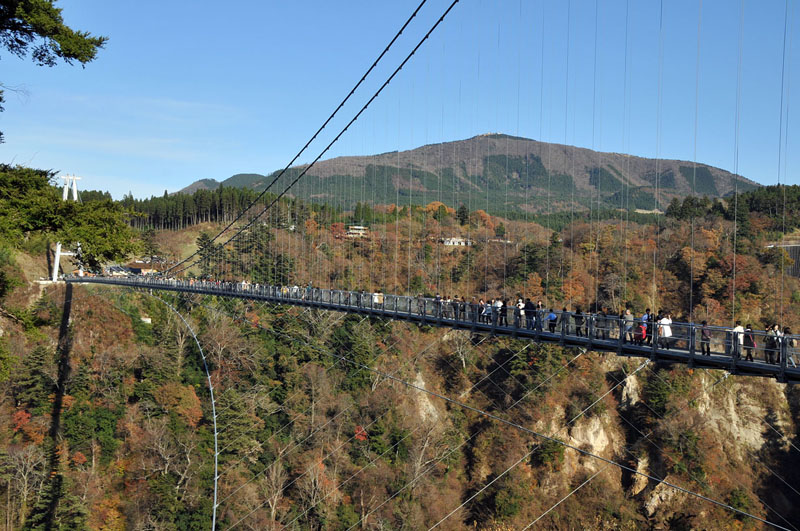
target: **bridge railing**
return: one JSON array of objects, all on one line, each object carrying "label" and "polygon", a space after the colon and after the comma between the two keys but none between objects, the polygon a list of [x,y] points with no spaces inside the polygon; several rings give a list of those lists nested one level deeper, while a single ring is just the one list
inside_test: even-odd
[{"label": "bridge railing", "polygon": [[[515,335],[524,330],[525,337],[545,335],[551,340],[578,340],[589,347],[597,343],[604,343],[607,349],[632,345],[644,354],[649,348],[655,356],[656,350],[688,353],[691,359],[703,357],[725,358],[733,373],[743,363],[780,365],[782,375],[788,369],[795,369],[798,361],[798,335],[779,336],[764,330],[750,330],[743,333],[724,327],[678,322],[667,324],[609,315],[542,310],[524,312],[511,305],[504,310],[488,306],[481,307],[474,301],[448,301],[435,298],[389,294],[377,292],[323,289],[312,287],[263,285],[240,282],[164,278],[145,276],[119,277],[120,283],[147,288],[168,288],[211,293],[249,295],[302,304],[320,304],[342,309],[350,308],[362,312],[375,312],[379,315],[400,314],[433,324],[446,322],[465,327],[470,326],[488,330],[497,329]],[[106,282],[110,279],[80,278],[81,282]]]}]

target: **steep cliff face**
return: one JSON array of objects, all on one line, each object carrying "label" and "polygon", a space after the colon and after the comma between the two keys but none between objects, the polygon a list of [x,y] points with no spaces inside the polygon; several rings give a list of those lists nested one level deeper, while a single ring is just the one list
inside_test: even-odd
[{"label": "steep cliff face", "polygon": [[[774,381],[730,376],[721,372],[703,371],[693,374],[689,369],[675,368],[670,375],[663,370],[627,379],[616,396],[617,414],[609,412],[604,424],[599,418],[593,424],[606,433],[592,432],[590,425],[581,437],[574,437],[601,453],[605,442],[625,433],[628,442],[614,447],[616,459],[637,472],[622,471],[619,484],[612,485],[638,504],[639,514],[652,525],[668,525],[682,522],[698,527],[714,526],[715,519],[727,516],[712,505],[666,484],[668,482],[778,523],[794,520],[798,516],[794,489],[798,479],[794,466],[800,454],[796,446],[796,391]],[[676,392],[663,410],[647,401],[647,388],[656,386],[673,384]]]},{"label": "steep cliff face", "polygon": [[[586,452],[582,454],[515,431],[507,426],[488,427],[486,419],[476,420],[467,433],[476,433],[465,455],[466,487],[463,498],[477,491],[476,506],[462,517],[462,524],[493,525],[500,520],[522,527],[574,490],[562,505],[562,516],[550,514],[543,519],[551,526],[592,528],[653,526],[724,527],[751,520],[720,506],[725,505],[778,523],[797,518],[795,486],[799,479],[794,467],[800,454],[796,447],[796,392],[771,380],[730,376],[720,371],[694,371],[681,367],[657,367],[640,360],[628,360],[588,352],[561,371],[551,364],[554,371],[546,376],[538,371],[552,362],[554,355],[566,364],[575,352],[546,353],[542,348],[479,340],[482,353],[470,361],[482,372],[470,375],[470,368],[454,373],[451,365],[465,356],[444,350],[437,374],[444,386],[465,387],[476,381],[479,390],[459,393],[459,399]],[[517,511],[496,503],[508,497],[524,497],[526,509]],[[506,406],[519,394],[527,395],[534,388],[533,400],[524,399],[522,409]],[[532,489],[526,497],[518,493],[508,478]],[[516,466],[509,453],[524,456],[526,450],[532,454]],[[511,353],[527,349],[520,362]],[[501,408],[499,398],[506,392],[510,394]],[[537,386],[547,380],[546,391]],[[532,372],[541,379],[529,381]],[[700,496],[719,502],[717,506]]]},{"label": "steep cliff face", "polygon": [[[612,356],[589,353],[571,369],[572,374],[561,378],[527,411],[513,416],[514,420],[537,419],[526,426],[537,432],[551,436],[583,451],[554,449],[551,444],[545,453],[536,450],[537,441],[528,442],[534,457],[519,469],[536,488],[528,503],[546,508],[545,499],[553,504],[577,488],[570,498],[572,519],[549,515],[549,525],[565,528],[577,523],[584,528],[657,526],[723,527],[749,519],[701,499],[700,495],[777,523],[798,518],[794,488],[798,479],[794,466],[800,454],[796,447],[796,392],[774,381],[730,376],[722,372],[694,371],[681,367],[638,367],[642,360],[622,360]],[[486,484],[503,471],[492,465],[491,451],[484,450],[483,458],[473,464],[472,482]],[[515,526],[527,524],[521,512],[509,521]],[[598,389],[590,380],[600,374],[606,383]],[[620,504],[619,509],[609,510],[609,498]],[[590,454],[618,463],[621,467],[587,455]],[[585,389],[594,389],[590,397],[581,394]],[[602,484],[602,492],[590,487],[594,484]]]}]

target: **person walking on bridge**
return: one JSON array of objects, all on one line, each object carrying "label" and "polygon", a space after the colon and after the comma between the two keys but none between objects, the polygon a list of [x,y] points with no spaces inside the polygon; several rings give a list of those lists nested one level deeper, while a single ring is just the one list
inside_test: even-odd
[{"label": "person walking on bridge", "polygon": [[525,313],[524,308],[525,306],[523,301],[520,297],[514,307],[514,327],[518,328],[522,325],[524,325]]},{"label": "person walking on bridge", "polygon": [[[470,317],[470,321],[474,323],[478,322],[479,316],[480,308],[479,304],[474,297],[470,301],[469,305]],[[481,303],[482,305],[482,300]]]},{"label": "person walking on bridge", "polygon": [[508,322],[507,317],[509,303],[507,299],[502,300],[498,299],[500,303],[499,308],[499,326],[508,326]]},{"label": "person walking on bridge", "polygon": [[608,318],[607,309],[604,307],[602,307],[596,319],[596,329],[595,338],[605,340],[608,338]]},{"label": "person walking on bridge", "polygon": [[732,357],[735,359],[739,359],[741,356],[742,349],[744,342],[744,329],[740,321],[736,321],[735,326],[731,331],[732,353]]},{"label": "person walking on bridge", "polygon": [[644,322],[639,321],[635,324],[634,331],[634,344],[639,346],[643,345],[643,342],[646,336],[646,326]]},{"label": "person walking on bridge", "polygon": [[451,299],[446,294],[442,296],[441,305],[442,307],[441,316],[446,319],[450,317],[451,307]]},{"label": "person walking on bridge", "polygon": [[671,314],[667,312],[662,318],[659,322],[659,342],[662,347],[669,351],[672,339],[672,334],[671,325],[672,323]]},{"label": "person walking on bridge", "polygon": [[780,363],[780,341],[781,337],[779,326],[775,324],[768,328],[765,344],[765,356],[767,359],[767,363],[772,364]]},{"label": "person walking on bridge", "polygon": [[711,354],[710,346],[711,340],[711,331],[706,320],[702,320],[700,339],[701,354],[703,355],[710,356]]},{"label": "person walking on bridge", "polygon": [[633,331],[634,317],[630,309],[631,308],[627,308],[623,315],[624,337],[624,342],[634,342]]},{"label": "person walking on bridge", "polygon": [[754,361],[753,356],[753,351],[757,346],[751,325],[747,324],[745,328],[744,339],[744,347],[746,355],[745,357],[745,361]]},{"label": "person walking on bridge", "polygon": [[538,300],[535,310],[534,329],[538,332],[542,332],[543,326],[543,320],[544,306],[541,300]]},{"label": "person walking on bridge", "polygon": [[797,341],[792,335],[791,329],[789,327],[785,327],[783,333],[783,341],[786,342],[786,360],[787,364],[791,363],[793,368],[797,367],[796,359],[795,356],[797,348]]},{"label": "person walking on bridge", "polygon": [[570,333],[569,325],[570,327],[569,321],[570,315],[567,309],[567,307],[563,307],[558,319],[558,323],[559,331],[564,331],[565,335]]},{"label": "person walking on bridge", "polygon": [[526,328],[530,330],[534,328],[534,319],[535,307],[533,303],[530,298],[526,298],[524,306],[524,313],[526,324]]},{"label": "person walking on bridge", "polygon": [[555,333],[558,318],[556,314],[552,308],[551,308],[547,317],[548,324],[548,328],[550,333]]},{"label": "person walking on bridge", "polygon": [[500,310],[503,304],[501,300],[498,298],[496,299],[492,299],[491,306],[491,321],[493,326],[497,326],[499,322],[500,314]]},{"label": "person walking on bridge", "polygon": [[651,312],[650,308],[647,308],[644,314],[642,315],[641,320],[644,326],[645,331],[645,335],[644,340],[647,344],[650,344],[652,340],[653,327]]},{"label": "person walking on bridge", "polygon": [[576,335],[579,337],[583,337],[584,335],[583,331],[584,319],[580,306],[577,306],[574,313],[573,318],[575,327]]}]

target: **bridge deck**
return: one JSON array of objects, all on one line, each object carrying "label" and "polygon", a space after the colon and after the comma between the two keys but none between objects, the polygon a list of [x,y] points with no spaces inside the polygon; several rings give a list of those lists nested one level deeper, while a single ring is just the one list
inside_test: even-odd
[{"label": "bridge deck", "polygon": [[[731,354],[732,335],[729,329],[713,326],[714,334],[727,338],[715,342],[716,346],[723,345],[723,352],[712,350],[711,355],[702,355],[696,350],[700,324],[672,323],[676,333],[669,340],[669,348],[658,341],[657,333],[651,344],[637,344],[626,340],[622,328],[626,324],[616,317],[606,317],[604,326],[597,326],[596,316],[586,314],[586,335],[579,335],[569,319],[560,319],[555,332],[550,332],[547,327],[527,327],[524,318],[518,320],[509,314],[509,326],[500,326],[495,322],[483,322],[468,304],[459,311],[436,300],[394,295],[381,295],[382,300],[370,293],[308,288],[245,285],[237,283],[160,279],[144,277],[66,277],[65,282],[122,286],[140,289],[153,289],[247,299],[330,310],[412,322],[426,325],[468,330],[474,333],[492,334],[605,352],[613,352],[620,356],[649,358],[659,363],[677,363],[696,368],[719,369],[735,374],[776,378],[779,382],[800,383],[800,368],[789,366],[790,350],[785,340],[774,354],[778,363],[768,363],[766,359],[743,360],[740,355]],[[757,340],[764,346],[764,332],[756,331]],[[756,348],[757,352],[767,355],[764,348]]]}]

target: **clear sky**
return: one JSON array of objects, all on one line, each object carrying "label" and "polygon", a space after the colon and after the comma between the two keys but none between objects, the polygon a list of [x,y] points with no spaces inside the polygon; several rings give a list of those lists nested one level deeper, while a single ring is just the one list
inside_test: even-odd
[{"label": "clear sky", "polygon": [[[461,0],[437,31],[348,133],[325,156],[379,153],[495,132],[642,156],[695,160],[732,170],[763,184],[800,183],[800,34],[800,0],[783,0],[744,0],[706,0],[674,0],[644,0],[499,0]],[[0,161],[82,175],[81,189],[107,189],[117,198],[131,190],[136,198],[175,191],[202,177],[223,180],[237,172],[269,173],[286,165],[354,84],[418,4],[420,0],[274,1],[215,2],[62,0],[57,3],[70,27],[110,37],[97,59],[86,66],[38,67],[0,50],[6,109],[0,119],[7,143],[0,145]],[[429,0],[379,68],[299,162],[312,161],[396,67],[448,6],[451,0]],[[737,158],[737,91],[739,95]]]}]

